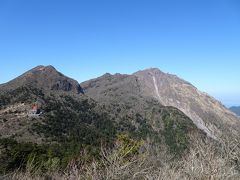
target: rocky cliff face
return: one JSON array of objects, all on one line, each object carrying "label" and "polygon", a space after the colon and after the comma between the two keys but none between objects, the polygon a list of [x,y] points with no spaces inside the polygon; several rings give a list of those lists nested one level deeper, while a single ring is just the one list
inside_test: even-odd
[{"label": "rocky cliff face", "polygon": [[166,106],[171,106],[175,107],[179,109],[191,118],[196,125],[201,129],[205,131],[208,135],[215,138],[224,134],[221,133],[226,131],[225,130],[237,131],[239,126],[239,119],[231,112],[218,101],[211,97],[207,94],[200,91],[189,83],[181,79],[174,75],[164,73],[157,69],[147,69],[133,74],[138,77],[141,84],[142,89],[143,93],[156,98],[162,104]]}]

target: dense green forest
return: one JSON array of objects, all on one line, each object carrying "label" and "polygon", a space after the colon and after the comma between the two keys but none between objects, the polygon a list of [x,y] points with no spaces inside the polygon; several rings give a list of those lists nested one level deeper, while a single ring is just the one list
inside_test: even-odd
[{"label": "dense green forest", "polygon": [[[39,119],[31,125],[28,130],[31,134],[43,139],[43,143],[25,142],[17,141],[12,137],[0,139],[0,145],[1,149],[0,158],[0,173],[5,174],[20,168],[24,170],[30,165],[41,172],[52,170],[58,170],[66,168],[69,163],[74,160],[89,161],[100,158],[100,152],[102,147],[107,148],[113,148],[115,143],[122,139],[126,144],[143,141],[149,138],[155,143],[159,143],[165,142],[168,146],[171,153],[179,155],[183,153],[187,148],[188,143],[187,134],[188,128],[174,120],[170,113],[166,112],[163,118],[164,126],[165,130],[161,132],[154,131],[150,124],[147,123],[150,121],[137,112],[131,117],[125,116],[120,119],[115,120],[110,111],[106,106],[100,106],[93,100],[86,97],[76,98],[74,96],[62,94],[55,94],[44,95],[42,91],[31,87],[22,87],[2,95],[1,103],[1,107],[7,104],[13,104],[19,102],[29,103],[39,99],[44,102],[41,110],[43,113]],[[124,109],[118,108],[119,113]],[[80,159],[79,154],[84,154]]]}]

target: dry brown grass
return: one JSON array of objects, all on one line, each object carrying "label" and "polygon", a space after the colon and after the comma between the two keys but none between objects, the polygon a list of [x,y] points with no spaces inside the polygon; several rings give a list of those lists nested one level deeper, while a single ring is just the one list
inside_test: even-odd
[{"label": "dry brown grass", "polygon": [[240,141],[236,139],[224,141],[220,143],[209,140],[204,141],[195,139],[193,146],[189,150],[182,158],[174,159],[171,155],[167,153],[167,149],[159,147],[153,147],[148,144],[150,143],[145,142],[144,147],[145,151],[143,152],[127,158],[121,153],[119,153],[119,147],[117,147],[113,150],[102,149],[102,157],[100,160],[89,163],[71,163],[67,169],[63,172],[53,173],[49,173],[40,176],[29,171],[25,172],[26,173],[18,172],[12,174],[10,179],[28,180],[31,179],[54,179],[59,180],[64,179],[73,180],[77,179],[82,180],[82,179],[97,180],[133,179],[160,180],[177,180],[181,179],[192,180],[198,179],[202,180],[229,179],[237,180],[240,179]]}]

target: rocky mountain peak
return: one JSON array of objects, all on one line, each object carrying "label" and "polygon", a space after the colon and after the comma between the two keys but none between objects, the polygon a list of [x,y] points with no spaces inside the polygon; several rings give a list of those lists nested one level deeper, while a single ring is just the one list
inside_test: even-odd
[{"label": "rocky mountain peak", "polygon": [[86,91],[86,94],[100,102],[124,102],[130,104],[132,99],[137,99],[139,104],[135,104],[135,108],[139,106],[141,99],[144,105],[144,100],[149,99],[154,99],[164,106],[171,106],[180,110],[190,118],[197,127],[205,132],[210,137],[216,139],[221,136],[227,131],[237,132],[240,125],[239,119],[218,101],[212,97],[205,93],[200,91],[190,83],[182,79],[175,75],[165,73],[156,68],[150,68],[145,70],[139,71],[131,75],[112,75],[108,77],[104,76],[82,83],[82,85]]},{"label": "rocky mountain peak", "polygon": [[149,68],[147,69],[138,71],[135,73],[133,74],[137,74],[150,75],[163,75],[164,74],[160,69],[156,68]]},{"label": "rocky mountain peak", "polygon": [[53,66],[49,65],[47,66],[39,65],[23,74],[23,76],[27,74],[38,74],[38,75],[46,73],[51,73],[48,75],[52,76],[50,75],[58,74],[62,74],[58,72]]},{"label": "rocky mountain peak", "polygon": [[29,86],[42,89],[46,91],[62,91],[76,93],[76,94],[83,93],[83,91],[80,85],[77,81],[70,78],[57,71],[52,65],[44,66],[40,65],[28,71],[20,76],[9,82],[3,85],[2,89],[14,89],[23,86]]},{"label": "rocky mountain peak", "polygon": [[[175,107],[179,109],[191,118],[198,128],[203,130],[211,137],[216,138],[215,134],[219,134],[216,136],[221,136],[221,130],[219,130],[219,124],[223,124],[222,129],[225,129],[227,124],[232,127],[230,128],[234,128],[233,124],[239,126],[239,122],[235,115],[223,106],[220,102],[216,100],[212,97],[205,93],[200,91],[190,83],[180,78],[175,75],[164,73],[157,69],[152,68],[143,71],[139,71],[133,74],[138,77],[143,93],[148,96],[153,97],[165,106],[171,106]],[[215,119],[218,123],[214,122]]]}]

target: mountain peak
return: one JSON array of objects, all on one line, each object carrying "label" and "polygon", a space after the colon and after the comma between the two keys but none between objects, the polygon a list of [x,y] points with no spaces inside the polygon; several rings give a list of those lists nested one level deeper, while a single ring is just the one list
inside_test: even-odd
[{"label": "mountain peak", "polygon": [[106,74],[102,75],[102,77],[109,77],[113,75],[110,73],[104,73]]},{"label": "mountain peak", "polygon": [[57,73],[57,71],[52,65],[42,66],[44,65],[39,65],[35,67],[27,72],[27,73],[31,72],[29,73],[38,71],[40,72],[43,71],[52,71],[52,72],[56,71]]},{"label": "mountain peak", "polygon": [[63,91],[75,93],[80,94],[78,93],[83,93],[83,91],[81,87],[77,81],[66,76],[56,70],[53,66],[49,65],[47,66],[39,65],[30,70],[13,80],[5,84],[4,83],[4,88],[7,89],[14,89],[21,86],[30,86],[48,91]]},{"label": "mountain peak", "polygon": [[211,137],[216,138],[215,134],[219,133],[218,127],[214,126],[205,126],[209,123],[209,119],[215,119],[226,125],[227,123],[232,129],[232,124],[236,124],[240,123],[236,120],[236,116],[225,108],[223,105],[216,100],[205,93],[200,91],[190,83],[182,79],[175,75],[165,73],[156,68],[151,68],[141,71],[139,71],[133,74],[138,78],[141,87],[141,91],[146,95],[154,98],[159,101],[162,105],[167,106],[172,106],[177,108],[183,112],[190,117],[198,128],[203,130]]},{"label": "mountain peak", "polygon": [[146,68],[148,69],[138,71],[135,73],[133,74],[152,74],[150,75],[155,74],[164,74],[160,69],[156,68]]}]

